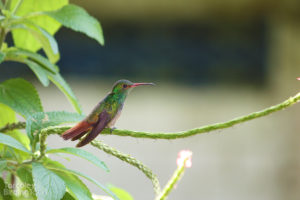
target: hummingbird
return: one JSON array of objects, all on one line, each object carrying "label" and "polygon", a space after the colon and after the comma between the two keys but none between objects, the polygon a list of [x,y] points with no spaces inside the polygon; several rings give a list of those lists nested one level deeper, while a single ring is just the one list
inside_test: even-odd
[{"label": "hummingbird", "polygon": [[126,98],[130,91],[135,87],[145,85],[155,85],[152,83],[134,83],[128,80],[119,80],[114,84],[110,93],[108,93],[106,97],[98,103],[89,115],[84,119],[73,127],[69,129],[62,134],[63,139],[67,140],[70,139],[73,141],[83,138],[75,147],[81,147],[87,144],[97,137],[101,132],[105,128],[114,128],[114,125],[121,113]]}]

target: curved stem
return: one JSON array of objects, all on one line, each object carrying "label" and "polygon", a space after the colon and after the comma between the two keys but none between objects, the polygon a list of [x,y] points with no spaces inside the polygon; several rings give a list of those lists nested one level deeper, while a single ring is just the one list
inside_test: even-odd
[{"label": "curved stem", "polygon": [[162,200],[166,199],[166,198],[174,187],[175,185],[179,180],[182,176],[185,170],[184,163],[182,165],[177,168],[170,179],[166,185],[163,189],[161,193],[157,196],[155,200]]},{"label": "curved stem", "polygon": [[154,174],[153,173],[151,169],[146,166],[141,162],[130,155],[129,154],[125,154],[101,142],[102,141],[93,140],[90,144],[97,148],[120,159],[121,160],[126,162],[136,167],[144,173],[152,182],[154,190],[157,196],[160,192],[160,185],[157,176]]},{"label": "curved stem", "polygon": [[[300,93],[297,93],[295,96],[291,97],[283,102],[260,111],[251,113],[225,122],[219,123],[203,126],[199,128],[189,130],[180,132],[166,133],[163,132],[159,133],[142,132],[140,131],[125,130],[113,129],[111,132],[111,129],[105,129],[100,133],[103,134],[110,135],[127,136],[139,138],[163,139],[174,139],[183,138],[199,134],[204,133],[210,132],[216,130],[228,128],[240,123],[241,123],[265,116],[270,114],[284,109],[297,103],[300,99]],[[44,129],[45,133],[55,133],[60,134],[73,126],[68,125],[66,126],[55,126]],[[25,122],[20,122],[23,123]]]},{"label": "curved stem", "polygon": [[24,129],[26,127],[26,123],[24,122],[18,122],[14,123],[11,123],[4,126],[0,128],[0,132],[5,132],[10,131],[16,129]]}]

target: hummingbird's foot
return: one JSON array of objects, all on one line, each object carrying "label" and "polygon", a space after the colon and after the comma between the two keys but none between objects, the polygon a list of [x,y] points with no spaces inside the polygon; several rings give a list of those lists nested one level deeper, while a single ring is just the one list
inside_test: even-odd
[{"label": "hummingbird's foot", "polygon": [[112,133],[115,129],[118,129],[115,127],[111,127],[110,130],[111,135]]}]

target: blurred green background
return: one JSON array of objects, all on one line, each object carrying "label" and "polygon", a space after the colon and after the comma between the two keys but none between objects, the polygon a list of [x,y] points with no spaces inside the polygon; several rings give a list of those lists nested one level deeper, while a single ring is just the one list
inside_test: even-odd
[{"label": "blurred green background", "polygon": [[[151,81],[157,83],[156,87],[136,88],[128,98],[121,117],[115,126],[121,129],[149,131],[180,131],[226,120],[258,110],[280,102],[299,91],[300,83],[295,80],[300,74],[300,0],[275,1],[241,0],[211,1],[202,0],[144,1],[133,0],[121,1],[76,0],[70,2],[83,6],[91,14],[99,19],[102,25],[106,42],[104,47],[99,46],[96,42],[80,34],[63,29],[56,35],[61,53],[59,64],[62,73],[76,94],[86,115],[106,95],[116,80],[125,78],[136,82]],[[154,170],[164,186],[176,167],[177,152],[183,149],[193,150],[193,167],[187,170],[183,178],[168,198],[176,200],[188,199],[225,200],[241,199],[246,200],[279,200],[283,199],[296,200],[300,199],[299,115],[299,104],[284,111],[224,130],[173,141],[139,139],[111,136],[99,136],[98,138],[126,153],[133,155]],[[137,199],[153,199],[154,195],[150,181],[139,171],[115,158],[88,146],[84,148],[92,152],[105,162],[112,172],[108,173],[100,171],[95,167],[74,157],[71,162],[63,160],[66,165],[74,169],[83,168],[90,175],[104,183],[111,183],[128,191]],[[45,110],[49,111],[60,110],[74,111],[66,99],[54,86],[43,88],[26,66],[13,63],[3,63],[1,67],[0,80],[21,76],[33,81],[39,90]],[[50,136],[49,147],[75,146],[75,143],[67,142],[56,136]],[[98,188],[88,183],[93,193],[101,194]]]}]

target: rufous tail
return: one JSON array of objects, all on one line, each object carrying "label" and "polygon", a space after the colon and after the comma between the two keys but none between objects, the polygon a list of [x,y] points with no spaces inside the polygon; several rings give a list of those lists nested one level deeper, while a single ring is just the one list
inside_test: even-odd
[{"label": "rufous tail", "polygon": [[80,136],[84,135],[84,133],[88,132],[90,128],[91,128],[93,124],[89,123],[85,121],[82,121],[80,122],[73,127],[69,129],[62,134],[63,139],[66,140],[73,138],[78,139],[79,137],[77,136],[82,135]]}]

